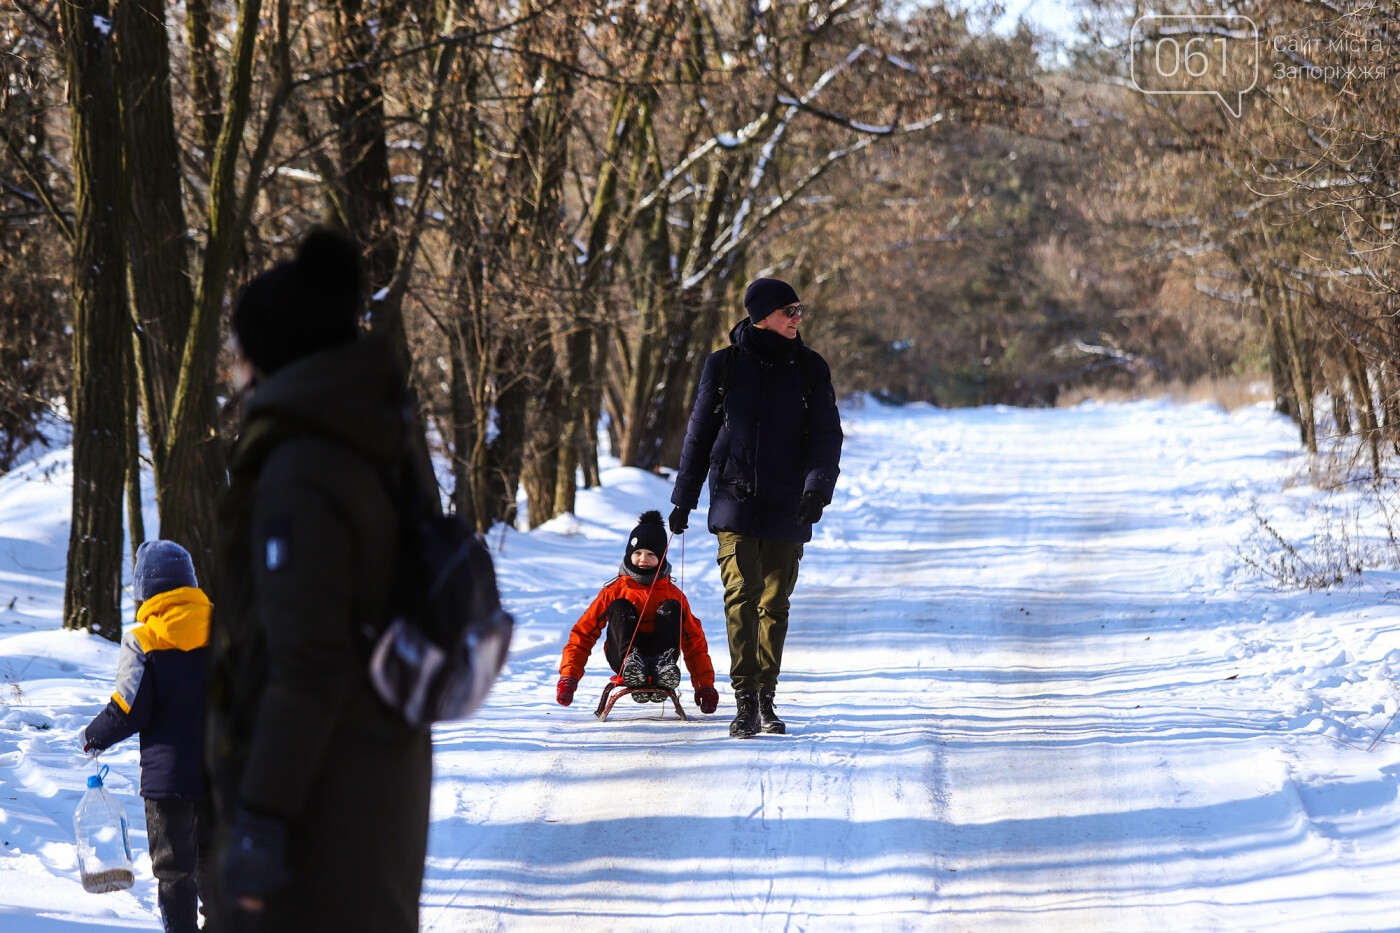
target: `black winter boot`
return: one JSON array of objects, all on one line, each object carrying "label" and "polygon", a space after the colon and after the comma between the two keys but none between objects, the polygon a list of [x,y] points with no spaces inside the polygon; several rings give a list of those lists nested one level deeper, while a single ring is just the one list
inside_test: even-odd
[{"label": "black winter boot", "polygon": [[646,661],[636,649],[628,653],[620,667],[620,673],[626,686],[633,689],[641,689],[649,686],[649,676]]},{"label": "black winter boot", "polygon": [[744,738],[754,737],[759,731],[758,695],[754,689],[736,692],[735,696],[737,713],[730,726],[729,733],[731,737]]},{"label": "black winter boot", "polygon": [[776,714],[774,709],[775,687],[760,688],[758,696],[759,718],[761,732],[775,734],[785,734],[785,724]]},{"label": "black winter boot", "polygon": [[654,679],[656,684],[662,688],[674,691],[679,687],[681,680],[681,674],[676,661],[676,649],[667,649],[654,659]]}]

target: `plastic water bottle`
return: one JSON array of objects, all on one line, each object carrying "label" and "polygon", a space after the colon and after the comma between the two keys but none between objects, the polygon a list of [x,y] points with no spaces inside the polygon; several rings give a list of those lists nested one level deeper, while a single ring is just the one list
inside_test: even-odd
[{"label": "plastic water bottle", "polygon": [[80,874],[84,889],[92,894],[123,890],[132,886],[134,881],[133,865],[128,836],[128,824],[123,807],[104,790],[103,780],[109,769],[103,764],[98,774],[87,777],[87,790],[75,812],[74,821]]}]

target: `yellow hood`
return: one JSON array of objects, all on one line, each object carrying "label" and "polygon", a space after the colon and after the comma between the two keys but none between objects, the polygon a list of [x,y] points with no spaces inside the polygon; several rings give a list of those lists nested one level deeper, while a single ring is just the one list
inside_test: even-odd
[{"label": "yellow hood", "polygon": [[142,624],[132,632],[144,652],[166,649],[191,650],[205,646],[208,642],[212,604],[200,588],[182,587],[159,594],[143,602],[137,612],[137,621]]}]

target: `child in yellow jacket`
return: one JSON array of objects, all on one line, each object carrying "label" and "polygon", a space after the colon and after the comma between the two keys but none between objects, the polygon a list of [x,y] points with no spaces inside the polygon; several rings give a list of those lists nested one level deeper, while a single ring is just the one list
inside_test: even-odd
[{"label": "child in yellow jacket", "polygon": [[140,794],[144,798],[152,868],[158,882],[158,902],[167,931],[195,931],[200,869],[208,831],[202,811],[205,794],[202,777],[203,719],[206,689],[206,662],[211,603],[198,585],[190,553],[172,540],[150,540],[138,546],[133,576],[139,626],[126,632],[121,641],[115,692],[107,705],[79,735],[84,751],[97,753],[139,732],[141,753]]}]

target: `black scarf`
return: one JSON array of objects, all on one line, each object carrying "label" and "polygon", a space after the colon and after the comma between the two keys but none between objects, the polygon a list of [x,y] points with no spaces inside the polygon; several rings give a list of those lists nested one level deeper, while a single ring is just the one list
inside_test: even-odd
[{"label": "black scarf", "polygon": [[800,343],[800,338],[788,338],[767,329],[750,326],[745,334],[747,346],[763,360],[770,363],[792,357]]}]

